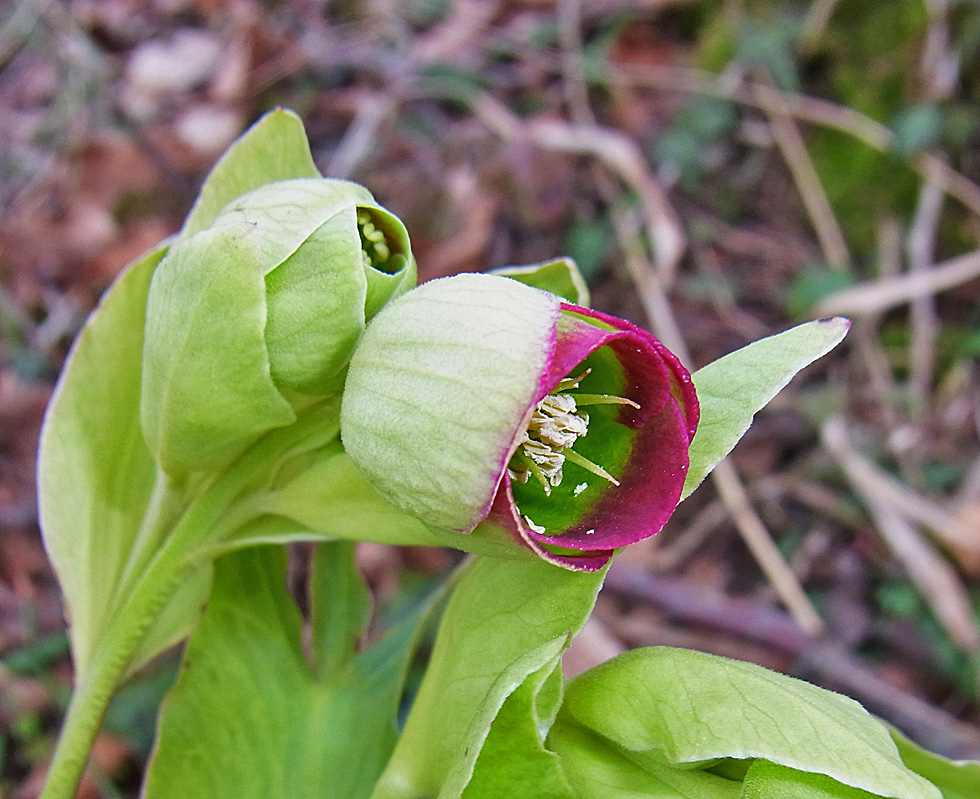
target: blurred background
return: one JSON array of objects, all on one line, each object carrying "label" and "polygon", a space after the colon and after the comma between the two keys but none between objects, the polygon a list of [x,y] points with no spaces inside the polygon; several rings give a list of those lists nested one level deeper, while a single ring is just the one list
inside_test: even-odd
[{"label": "blurred background", "polygon": [[[849,694],[929,748],[954,757],[980,757],[980,624],[980,3],[973,0],[351,0],[3,0],[0,11],[0,795],[30,799],[39,788],[70,687],[71,673],[59,594],[38,536],[33,472],[39,424],[61,364],[88,311],[128,261],[178,228],[204,175],[226,146],[265,110],[285,105],[303,116],[320,170],[363,183],[408,225],[422,278],[572,256],[593,290],[593,306],[649,327],[692,368],[806,319],[846,314],[854,324],[843,346],[802,373],[758,418],[730,460],[683,505],[661,535],[628,549],[614,565],[592,620],[566,657],[570,674],[634,646],[668,643],[750,660]],[[171,655],[126,687],[114,703],[80,797],[133,796],[152,740],[154,712],[178,661]],[[374,589],[388,599],[439,574],[454,561],[446,552],[363,547],[360,561]]]}]

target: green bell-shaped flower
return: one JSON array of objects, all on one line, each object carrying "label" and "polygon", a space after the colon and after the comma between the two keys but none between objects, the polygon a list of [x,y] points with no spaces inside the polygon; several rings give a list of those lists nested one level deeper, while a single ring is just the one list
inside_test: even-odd
[{"label": "green bell-shaped flower", "polygon": [[294,422],[297,410],[341,388],[344,371],[367,321],[391,298],[414,286],[415,268],[406,231],[400,220],[379,206],[365,188],[347,181],[305,178],[268,183],[231,201],[208,228],[177,240],[155,270],[148,297],[141,396],[141,421],[147,444],[165,471],[173,474],[215,468],[229,461],[263,433]]},{"label": "green bell-shaped flower", "polygon": [[554,295],[501,276],[461,275],[424,284],[389,305],[368,327],[351,362],[341,410],[341,436],[348,455],[383,497],[439,532],[445,543],[472,551],[524,549],[571,570],[595,570],[605,565],[615,549],[658,533],[679,502],[689,463],[688,450],[700,415],[689,372],[655,337],[630,322],[564,302]]}]

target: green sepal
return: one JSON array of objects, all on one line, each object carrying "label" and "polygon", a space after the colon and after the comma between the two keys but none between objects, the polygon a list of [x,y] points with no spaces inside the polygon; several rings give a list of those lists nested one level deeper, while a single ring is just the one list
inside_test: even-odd
[{"label": "green sepal", "polygon": [[226,464],[265,431],[293,423],[296,413],[272,382],[264,338],[265,320],[265,289],[259,256],[241,236],[241,230],[226,226],[204,231],[182,241],[157,268],[147,301],[141,406],[142,430],[150,450],[167,474],[178,476],[194,471],[211,470]]},{"label": "green sepal", "polygon": [[491,273],[511,278],[530,286],[542,289],[558,296],[573,304],[583,307],[590,307],[590,293],[588,287],[577,266],[571,258],[566,257],[531,265],[502,267],[491,271]]},{"label": "green sepal", "polygon": [[182,237],[208,228],[228,203],[245,193],[268,182],[296,178],[315,178],[321,176],[313,161],[302,120],[294,113],[283,109],[277,109],[263,116],[233,143],[213,168],[205,181],[181,231]]},{"label": "green sepal", "polygon": [[830,318],[803,324],[779,334],[756,341],[699,369],[692,376],[700,405],[700,420],[689,450],[690,464],[682,496],[687,497],[734,447],[750,426],[755,415],[802,369],[834,348],[846,335],[851,322],[843,318]]}]

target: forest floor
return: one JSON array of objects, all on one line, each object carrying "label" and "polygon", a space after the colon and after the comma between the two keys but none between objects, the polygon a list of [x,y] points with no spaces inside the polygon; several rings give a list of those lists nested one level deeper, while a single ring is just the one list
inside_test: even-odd
[{"label": "forest floor", "polygon": [[[570,255],[592,288],[593,306],[645,325],[695,368],[762,336],[823,315],[848,315],[854,324],[843,346],[802,373],[761,415],[728,462],[683,505],[662,533],[625,551],[614,564],[592,620],[566,656],[569,674],[640,645],[673,644],[749,660],[848,694],[922,744],[951,757],[980,757],[980,157],[980,5],[949,0],[895,0],[870,6],[826,0],[337,0],[7,0],[0,13],[0,795],[29,799],[37,794],[70,689],[71,668],[59,591],[39,537],[34,478],[36,443],[44,409],[71,342],[100,295],[131,259],[178,228],[204,176],[225,147],[264,111],[283,105],[302,116],[321,172],[362,182],[408,226],[422,279]],[[133,796],[152,741],[154,711],[175,670],[172,656],[136,679],[117,699],[95,751],[95,769],[79,797]],[[364,546],[360,562],[376,592],[391,596],[409,571],[433,575],[452,564],[448,552]]]}]

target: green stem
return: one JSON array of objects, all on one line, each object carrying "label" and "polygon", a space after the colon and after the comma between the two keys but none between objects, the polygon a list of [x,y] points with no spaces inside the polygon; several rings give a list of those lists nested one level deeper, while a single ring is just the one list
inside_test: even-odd
[{"label": "green stem", "polygon": [[173,529],[177,521],[186,509],[189,498],[186,491],[186,480],[175,480],[158,468],[152,493],[143,519],[115,589],[115,595],[110,612],[115,612],[116,604],[126,600],[132,587],[145,569],[167,534]]},{"label": "green stem", "polygon": [[48,773],[42,799],[70,799],[74,794],[111,697],[126,671],[133,653],[158,612],[179,583],[183,569],[181,560],[157,557],[151,564],[124,604],[114,616],[73,694]]},{"label": "green stem", "polygon": [[165,480],[158,481],[141,526],[137,549],[125,570],[128,578],[118,593],[111,616],[93,649],[91,658],[73,693],[40,799],[72,799],[112,695],[127,672],[133,656],[147,632],[190,568],[199,563],[199,555],[215,543],[214,535],[229,532],[227,525],[218,524],[223,514],[281,457],[323,444],[336,435],[338,425],[325,414],[318,419],[314,410],[298,423],[265,435],[180,513],[181,492]]}]

